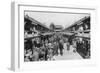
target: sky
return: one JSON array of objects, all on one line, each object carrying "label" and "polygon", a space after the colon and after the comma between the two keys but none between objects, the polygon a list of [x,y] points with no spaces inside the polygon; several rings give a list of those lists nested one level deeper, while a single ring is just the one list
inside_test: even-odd
[{"label": "sky", "polygon": [[29,15],[28,16],[33,18],[38,21],[44,24],[45,24],[48,28],[50,24],[53,23],[56,25],[61,25],[65,28],[69,27],[71,25],[80,19],[86,16],[89,16],[89,14],[85,14],[71,13],[58,13],[44,12],[37,12],[31,11],[27,11],[26,10],[25,15]]}]

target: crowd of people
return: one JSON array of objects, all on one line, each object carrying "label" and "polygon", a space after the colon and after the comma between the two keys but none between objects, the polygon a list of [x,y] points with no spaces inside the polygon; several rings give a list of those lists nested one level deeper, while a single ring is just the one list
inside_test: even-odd
[{"label": "crowd of people", "polygon": [[25,44],[24,55],[24,60],[27,61],[39,61],[43,60],[47,61],[48,60],[56,60],[52,57],[54,56],[57,55],[55,56],[59,55],[63,56],[64,43],[68,43],[65,45],[67,46],[67,50],[69,50],[69,47],[70,45],[67,39],[65,42],[65,39],[63,37],[59,37],[55,36],[49,37],[47,38],[46,36],[46,39],[41,38],[41,37],[42,36],[31,39],[26,40]]},{"label": "crowd of people", "polygon": [[88,39],[83,39],[82,41],[78,41],[76,44],[76,49],[79,54],[85,59],[91,58],[90,57],[90,40]]},{"label": "crowd of people", "polygon": [[60,37],[53,35],[50,37],[51,36],[47,37],[47,35],[45,39],[41,38],[41,36],[36,37],[31,39],[27,39],[25,42],[24,56],[24,60],[25,62],[30,61],[41,61],[56,60],[52,57],[60,55],[63,56],[63,52],[64,52],[63,50],[65,49],[64,45],[66,45],[66,50],[69,51],[71,49],[70,46],[73,46],[74,50],[73,51],[74,53],[78,52],[84,59],[87,58],[91,57],[90,56],[90,40],[85,39],[81,38],[74,38],[72,39],[71,37],[71,39],[67,37],[67,38],[60,35],[58,36]]}]

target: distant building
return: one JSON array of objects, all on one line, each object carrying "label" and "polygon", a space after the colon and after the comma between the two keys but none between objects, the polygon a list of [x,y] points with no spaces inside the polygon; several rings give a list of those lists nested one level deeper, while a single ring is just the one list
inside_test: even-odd
[{"label": "distant building", "polygon": [[63,30],[63,29],[62,25],[55,25],[54,31],[59,31]]},{"label": "distant building", "polygon": [[51,23],[50,25],[50,29],[56,31],[61,31],[63,29],[62,25],[54,25],[54,23]]},{"label": "distant building", "polygon": [[55,26],[54,23],[51,23],[49,27],[51,30],[54,30]]}]

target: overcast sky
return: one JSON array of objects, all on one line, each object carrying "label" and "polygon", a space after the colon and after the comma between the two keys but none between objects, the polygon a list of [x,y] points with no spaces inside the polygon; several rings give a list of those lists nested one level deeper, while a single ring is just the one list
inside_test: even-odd
[{"label": "overcast sky", "polygon": [[45,24],[48,28],[51,22],[52,24],[52,22],[56,25],[62,25],[64,28],[69,26],[73,24],[73,23],[86,16],[89,16],[89,14],[82,14],[68,13],[55,13],[41,12],[25,12],[25,15],[29,15],[27,16],[31,17],[44,24]]}]

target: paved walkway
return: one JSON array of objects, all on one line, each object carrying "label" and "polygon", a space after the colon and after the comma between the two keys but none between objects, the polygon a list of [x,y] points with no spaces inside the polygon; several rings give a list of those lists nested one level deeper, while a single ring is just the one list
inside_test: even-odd
[{"label": "paved walkway", "polygon": [[75,54],[73,51],[74,48],[71,46],[70,45],[70,50],[68,52],[66,46],[65,49],[63,51],[63,56],[60,55],[52,57],[56,60],[64,60],[77,59],[84,59],[76,52]]}]

